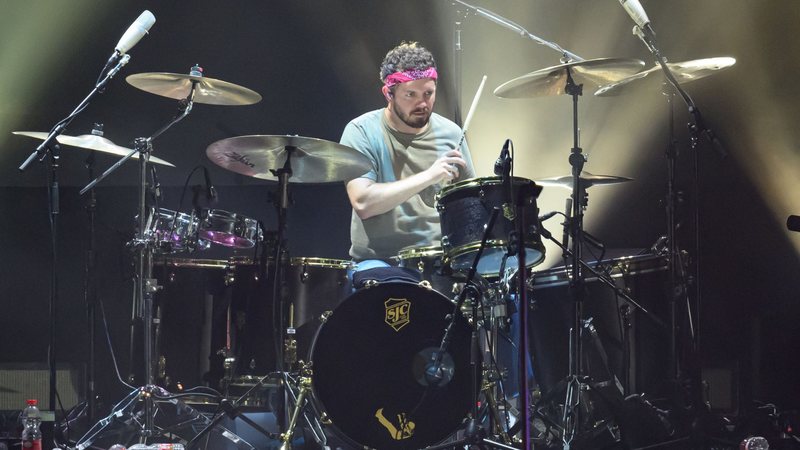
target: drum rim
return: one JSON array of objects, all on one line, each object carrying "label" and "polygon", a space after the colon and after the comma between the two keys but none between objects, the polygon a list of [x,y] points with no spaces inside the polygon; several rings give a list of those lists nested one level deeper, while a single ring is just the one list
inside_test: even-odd
[{"label": "drum rim", "polygon": [[336,259],[332,258],[312,257],[292,257],[290,260],[290,265],[293,266],[298,265],[298,266],[302,265],[314,267],[318,267],[340,269],[348,269],[353,267],[353,262],[349,260]]},{"label": "drum rim", "polygon": [[164,258],[153,258],[153,264],[160,267],[185,268],[197,268],[220,269],[230,269],[236,264],[228,260],[212,259],[182,258],[170,257],[166,257]]},{"label": "drum rim", "polygon": [[[502,184],[502,177],[498,176],[491,176],[487,177],[477,177],[464,180],[445,186],[436,194],[435,199],[437,203],[449,195],[458,191],[471,188],[479,188],[485,186],[489,186]],[[534,180],[522,177],[515,176],[511,178],[515,184],[521,184],[528,183],[535,184]]]},{"label": "drum rim", "polygon": [[401,261],[420,257],[443,256],[444,252],[441,245],[431,245],[427,246],[414,246],[401,248],[398,253],[398,257]]},{"label": "drum rim", "polygon": [[[452,259],[468,254],[476,252],[480,247],[481,243],[477,241],[455,247],[446,252],[446,258],[448,263],[452,263]],[[534,249],[539,251],[540,257],[536,260],[530,263],[525,262],[528,269],[541,263],[545,258],[545,246],[540,242],[535,242],[534,245],[530,245],[530,243],[526,243],[526,257],[527,255],[527,249]],[[507,241],[503,240],[488,240],[485,248],[498,248],[507,247]],[[497,275],[497,272],[486,272],[481,275]]]}]

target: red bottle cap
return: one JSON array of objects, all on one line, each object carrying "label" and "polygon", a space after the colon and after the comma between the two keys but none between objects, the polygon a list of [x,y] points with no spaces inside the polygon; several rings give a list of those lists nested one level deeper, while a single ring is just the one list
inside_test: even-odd
[{"label": "red bottle cap", "polygon": [[36,406],[38,404],[38,400],[36,399],[28,399],[27,402],[28,405],[31,406]]}]

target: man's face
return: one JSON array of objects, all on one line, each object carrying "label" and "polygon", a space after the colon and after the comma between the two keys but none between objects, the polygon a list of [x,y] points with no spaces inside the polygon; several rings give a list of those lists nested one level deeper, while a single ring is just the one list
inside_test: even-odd
[{"label": "man's face", "polygon": [[389,101],[393,112],[401,121],[411,128],[420,129],[424,128],[427,124],[431,115],[435,101],[436,87],[436,83],[433,79],[427,78],[421,79],[399,84],[395,86],[394,94]]}]

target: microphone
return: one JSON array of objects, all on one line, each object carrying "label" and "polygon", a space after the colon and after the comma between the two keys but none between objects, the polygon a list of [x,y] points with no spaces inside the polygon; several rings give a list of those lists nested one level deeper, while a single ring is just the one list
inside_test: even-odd
[{"label": "microphone", "polygon": [[627,13],[633,20],[640,29],[652,36],[655,34],[650,25],[650,20],[647,15],[639,0],[618,0]]},{"label": "microphone", "polygon": [[552,211],[539,216],[538,217],[538,221],[541,222],[545,221],[551,218],[560,212],[558,211]]},{"label": "microphone", "polygon": [[149,10],[145,10],[129,27],[120,39],[115,47],[114,52],[109,59],[109,62],[125,54],[142,39],[156,21],[155,17]]},{"label": "microphone", "polygon": [[787,229],[791,231],[800,232],[800,216],[795,215],[791,215],[789,216],[788,216],[786,224],[787,224]]},{"label": "microphone", "polygon": [[510,160],[509,153],[508,148],[509,150],[510,139],[506,139],[499,156],[494,165],[494,174],[498,176],[505,176],[508,171]]},{"label": "microphone", "polygon": [[202,165],[205,182],[206,190],[206,199],[210,202],[214,202],[217,198],[217,194],[216,190],[211,181],[208,169]]}]

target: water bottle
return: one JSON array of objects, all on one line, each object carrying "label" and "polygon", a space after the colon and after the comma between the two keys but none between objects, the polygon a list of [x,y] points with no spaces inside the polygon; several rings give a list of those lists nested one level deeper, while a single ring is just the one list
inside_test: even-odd
[{"label": "water bottle", "polygon": [[135,444],[127,448],[127,450],[184,450],[185,448],[182,444],[176,443],[155,443],[151,444]]},{"label": "water bottle", "polygon": [[740,450],[769,450],[769,445],[768,441],[764,438],[760,436],[753,436],[747,438],[741,442],[739,446]]},{"label": "water bottle", "polygon": [[23,427],[21,435],[21,445],[23,450],[42,450],[42,434],[40,429],[41,419],[41,414],[37,406],[38,402],[35,398],[27,401],[27,406],[23,411],[21,416]]}]

